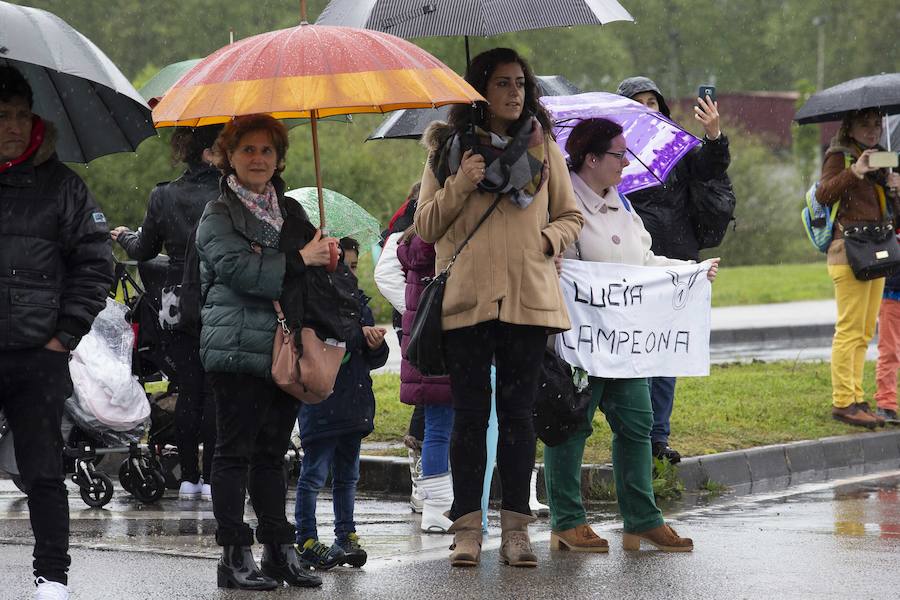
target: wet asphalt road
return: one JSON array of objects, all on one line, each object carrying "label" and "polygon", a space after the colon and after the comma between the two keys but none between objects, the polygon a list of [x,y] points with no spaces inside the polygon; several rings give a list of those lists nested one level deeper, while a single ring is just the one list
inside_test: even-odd
[{"label": "wet asphalt road", "polygon": [[[612,541],[609,556],[548,552],[548,523],[544,519],[531,530],[540,561],[538,569],[520,571],[497,564],[498,524],[493,522],[479,569],[450,569],[446,560],[450,536],[419,536],[415,518],[401,501],[361,500],[357,513],[360,534],[372,557],[364,569],[339,568],[323,574],[324,584],[318,591],[291,589],[259,594],[219,590],[215,586],[215,548],[212,544],[213,521],[209,505],[166,499],[154,506],[142,506],[120,491],[107,509],[88,509],[72,494],[73,567],[70,582],[75,600],[133,599],[342,598],[352,599],[537,598],[897,598],[900,586],[900,472],[808,485],[747,497],[724,496],[701,506],[691,501],[668,507],[669,521],[683,534],[695,539],[696,551],[690,554],[664,554],[651,550],[626,554],[621,548],[621,526],[610,506],[600,506],[593,516],[597,531]],[[29,598],[30,536],[24,499],[7,481],[0,481],[0,588],[1,599]],[[320,532],[325,542],[331,539],[327,502],[320,503]]]}]

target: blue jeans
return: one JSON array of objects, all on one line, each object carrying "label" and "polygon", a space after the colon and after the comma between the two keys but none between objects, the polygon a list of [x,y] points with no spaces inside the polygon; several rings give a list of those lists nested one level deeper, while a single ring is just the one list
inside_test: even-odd
[{"label": "blue jeans", "polygon": [[344,435],[323,438],[310,443],[302,443],[304,454],[297,486],[297,495],[295,507],[295,516],[297,527],[297,543],[302,545],[307,539],[318,539],[316,520],[316,505],[318,493],[324,485],[330,472],[332,476],[333,509],[335,520],[335,537],[338,542],[345,541],[349,533],[355,532],[354,511],[356,488],[359,477],[359,461],[362,436],[359,432]]},{"label": "blue jeans", "polygon": [[422,476],[428,476],[441,475],[449,471],[449,451],[450,439],[453,423],[453,408],[449,406],[438,406],[425,406],[425,432],[421,455],[422,465]]},{"label": "blue jeans", "polygon": [[653,424],[650,435],[652,443],[660,443],[667,444],[670,433],[670,418],[673,410],[676,382],[676,377],[652,377],[650,381],[650,390],[653,415]]}]

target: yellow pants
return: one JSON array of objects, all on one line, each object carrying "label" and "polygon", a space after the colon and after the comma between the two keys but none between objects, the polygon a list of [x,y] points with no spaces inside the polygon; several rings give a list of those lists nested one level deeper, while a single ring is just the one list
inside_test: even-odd
[{"label": "yellow pants", "polygon": [[856,279],[849,265],[827,265],[828,272],[834,283],[837,308],[837,319],[832,347],[831,369],[833,396],[833,406],[842,408],[864,401],[862,384],[865,358],[868,343],[873,338],[884,286],[885,278],[880,278],[868,281],[861,281]]}]

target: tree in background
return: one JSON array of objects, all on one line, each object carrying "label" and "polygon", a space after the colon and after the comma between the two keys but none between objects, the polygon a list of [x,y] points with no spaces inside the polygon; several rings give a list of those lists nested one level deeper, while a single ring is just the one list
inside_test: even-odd
[{"label": "tree in background", "polygon": [[[900,13],[895,0],[759,0],[620,0],[635,18],[635,23],[614,23],[607,26],[530,31],[471,41],[473,54],[500,45],[516,47],[531,63],[538,74],[562,74],[582,89],[612,91],[623,77],[640,74],[652,77],[672,98],[694,94],[699,83],[714,83],[724,91],[809,89],[796,82],[816,80],[818,21],[824,34],[824,86],[854,77],[898,69]],[[270,30],[297,25],[299,14],[298,0],[262,0],[226,3],[216,0],[118,0],[112,3],[95,0],[14,0],[57,13],[102,48],[138,86],[164,65],[185,59],[205,56],[227,43],[230,28],[238,39]],[[730,171],[738,195],[737,230],[729,233],[719,252],[727,264],[787,262],[816,259],[799,225],[798,202],[818,166],[810,151],[817,143],[817,127],[795,129],[795,156],[777,158],[759,142],[744,135],[732,134],[733,163]],[[322,124],[320,135],[325,185],[348,195],[385,222],[424,168],[425,150],[409,140],[363,142],[381,117],[362,115],[349,124],[330,122]],[[166,131],[145,141],[136,153],[105,157],[78,168],[113,223],[136,227],[142,221],[149,192],[156,183],[178,175],[169,158]],[[292,130],[286,182],[292,188],[314,184],[309,128],[301,125]],[[427,38],[414,41],[460,73],[465,69],[464,43],[461,38]],[[327,0],[309,0],[310,15],[319,15]]]}]

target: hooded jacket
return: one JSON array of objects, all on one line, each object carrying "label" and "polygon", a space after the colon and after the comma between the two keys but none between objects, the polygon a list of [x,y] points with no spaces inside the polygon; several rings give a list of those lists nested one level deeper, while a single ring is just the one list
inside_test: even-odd
[{"label": "hooded jacket", "polygon": [[[690,191],[690,181],[707,181],[724,176],[730,163],[729,143],[723,132],[716,140],[704,139],[702,145],[694,148],[676,164],[662,184],[630,193],[626,196],[641,218],[652,239],[652,250],[654,254],[682,260],[698,260],[699,247],[689,215]],[[631,98],[641,92],[652,92],[657,98],[661,114],[670,119],[669,107],[655,83],[646,77],[635,77],[624,80],[618,87],[617,94]]]},{"label": "hooded jacket", "polygon": [[[571,327],[560,289],[559,279],[551,257],[560,254],[577,238],[584,220],[576,206],[574,194],[562,152],[553,140],[548,141],[549,178],[525,210],[504,199],[487,219],[458,257],[450,273],[443,298],[442,324],[445,331],[497,320],[511,324],[537,326],[559,332]],[[480,190],[460,171],[449,176],[441,188],[432,170],[435,153],[455,131],[447,123],[435,122],[427,129],[422,139],[430,153],[423,175],[415,219],[417,233],[424,241],[436,244],[436,272],[445,269],[456,250],[494,201],[497,195]],[[552,251],[549,256],[544,253],[545,239]]]},{"label": "hooded jacket", "polygon": [[0,351],[43,347],[54,336],[64,332],[76,341],[88,333],[95,317],[103,308],[114,279],[111,246],[106,219],[82,179],[60,161],[55,154],[55,132],[50,122],[45,122],[45,137],[31,157],[0,172]]},{"label": "hooded jacket", "polygon": [[181,284],[187,244],[207,204],[220,195],[219,182],[222,173],[213,167],[204,164],[192,165],[177,180],[158,184],[151,192],[146,215],[139,232],[126,232],[119,236],[117,241],[131,258],[140,261],[147,261],[157,256],[164,247],[169,258],[165,285]]},{"label": "hooded jacket", "polygon": [[301,404],[298,417],[298,423],[301,442],[304,446],[323,438],[357,433],[363,438],[374,430],[375,399],[370,371],[384,365],[388,358],[389,350],[386,341],[376,350],[369,349],[362,333],[362,326],[374,326],[374,317],[368,305],[369,299],[361,290],[356,290],[359,319],[347,340],[345,360],[338,373],[333,393],[324,401],[318,404]]}]

